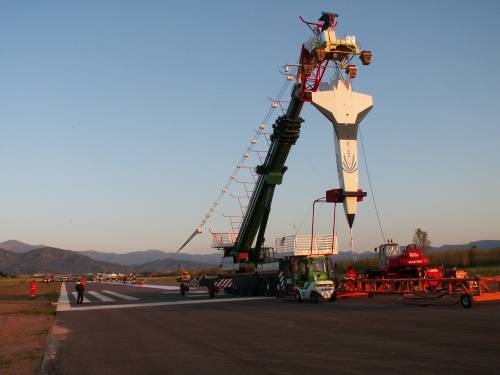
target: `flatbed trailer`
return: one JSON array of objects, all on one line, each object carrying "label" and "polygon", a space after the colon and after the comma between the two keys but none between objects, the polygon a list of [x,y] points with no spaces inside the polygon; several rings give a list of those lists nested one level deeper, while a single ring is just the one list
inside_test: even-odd
[{"label": "flatbed trailer", "polygon": [[500,276],[494,277],[439,278],[400,278],[396,279],[386,278],[360,278],[350,279],[348,278],[338,281],[336,290],[337,298],[353,297],[358,296],[367,296],[372,297],[377,294],[402,294],[405,298],[422,299],[438,299],[451,296],[459,298],[461,304],[464,308],[468,308],[472,307],[473,303],[489,301],[500,301]]}]

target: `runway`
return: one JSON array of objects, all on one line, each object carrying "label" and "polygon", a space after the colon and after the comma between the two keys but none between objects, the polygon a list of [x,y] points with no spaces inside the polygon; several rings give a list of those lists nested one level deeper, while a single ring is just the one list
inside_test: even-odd
[{"label": "runway", "polygon": [[[296,303],[290,300],[269,298],[265,299],[236,298],[231,296],[218,295],[214,300],[201,293],[193,293],[191,297],[182,297],[174,291],[116,285],[87,285],[89,303],[74,306],[73,295],[68,296],[70,309],[57,312],[53,358],[45,368],[52,374],[84,374],[89,373],[112,374],[218,374],[222,373],[241,374],[362,374],[370,373],[405,374],[441,374],[445,373],[466,374],[495,374],[500,366],[500,304],[478,305],[469,310],[456,306],[430,306],[426,307],[403,305],[394,297],[342,300],[331,303]],[[142,305],[126,308],[83,310],[87,307],[121,306],[134,304]],[[90,291],[94,291],[115,300],[106,302]],[[116,293],[136,298],[132,300],[120,298]],[[161,305],[146,304],[172,303]]]}]

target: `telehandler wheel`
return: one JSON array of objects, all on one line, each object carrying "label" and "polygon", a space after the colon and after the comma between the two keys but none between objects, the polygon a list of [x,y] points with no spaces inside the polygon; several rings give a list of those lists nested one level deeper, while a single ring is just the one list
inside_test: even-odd
[{"label": "telehandler wheel", "polygon": [[314,292],[311,293],[311,298],[312,302],[317,303],[319,303],[321,299],[321,297],[318,293]]},{"label": "telehandler wheel", "polygon": [[471,308],[473,304],[473,298],[471,294],[463,294],[461,297],[460,301],[461,305],[465,308]]},{"label": "telehandler wheel", "polygon": [[302,299],[299,291],[297,290],[295,293],[295,301],[299,303],[303,302],[302,301]]}]

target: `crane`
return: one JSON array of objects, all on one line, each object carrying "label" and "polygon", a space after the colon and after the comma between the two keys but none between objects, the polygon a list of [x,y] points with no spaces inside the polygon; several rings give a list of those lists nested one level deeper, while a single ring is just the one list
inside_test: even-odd
[{"label": "crane", "polygon": [[[366,194],[358,188],[358,177],[356,137],[359,124],[372,107],[372,100],[370,95],[353,92],[351,81],[357,76],[357,67],[352,62],[357,55],[363,65],[371,64],[372,52],[359,49],[355,36],[349,35],[339,39],[336,35],[338,14],[323,12],[318,22],[309,22],[300,17],[301,21],[312,31],[312,35],[301,47],[299,63],[284,65],[288,75],[291,67],[296,72],[293,76],[296,82],[292,87],[288,109],[273,123],[269,149],[263,163],[255,168],[258,177],[238,232],[229,234],[214,233],[214,247],[223,250],[223,268],[233,280],[231,290],[240,293],[294,294],[299,302],[303,298],[328,299],[333,296],[333,284],[328,274],[327,256],[337,252],[335,234],[321,238],[312,234],[307,239],[283,238],[276,242],[275,248],[264,248],[266,230],[276,186],[281,184],[287,168],[285,164],[292,147],[298,140],[303,119],[299,116],[304,104],[310,102],[323,113],[332,124],[336,135],[337,167],[341,188],[326,192],[326,202],[343,203],[349,226],[353,225],[357,204]],[[332,82],[322,82],[326,71],[333,68]],[[181,248],[202,230],[199,226]],[[205,285],[213,288],[214,281],[205,280]],[[284,280],[296,280],[289,283]]]}]

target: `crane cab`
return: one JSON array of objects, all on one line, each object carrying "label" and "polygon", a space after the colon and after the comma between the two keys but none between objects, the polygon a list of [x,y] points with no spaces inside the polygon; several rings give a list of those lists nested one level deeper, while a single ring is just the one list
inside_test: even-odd
[{"label": "crane cab", "polygon": [[[379,258],[379,268],[382,269],[387,269],[388,267],[389,259],[391,258],[395,258],[401,255],[401,250],[399,245],[394,243],[387,243],[379,246],[378,250]],[[377,249],[374,250],[377,251]]]},{"label": "crane cab", "polygon": [[408,245],[403,251],[399,245],[392,242],[380,245],[378,249],[379,257],[379,272],[388,277],[417,277],[428,268],[424,268],[429,265],[429,258],[425,256],[422,249],[413,244]]}]

